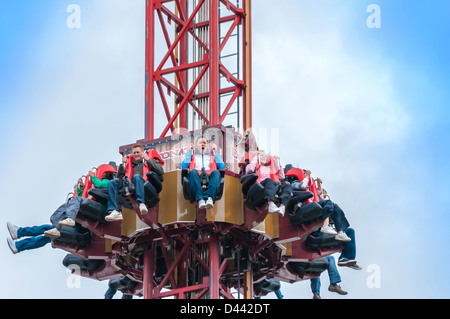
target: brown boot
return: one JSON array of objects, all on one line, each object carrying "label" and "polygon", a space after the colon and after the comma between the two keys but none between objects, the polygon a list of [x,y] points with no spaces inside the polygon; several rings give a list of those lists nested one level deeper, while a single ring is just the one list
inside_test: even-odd
[{"label": "brown boot", "polygon": [[343,290],[342,289],[339,285],[336,285],[334,286],[330,284],[330,287],[329,285],[328,290],[331,292],[335,292],[341,295],[346,295],[349,293]]}]

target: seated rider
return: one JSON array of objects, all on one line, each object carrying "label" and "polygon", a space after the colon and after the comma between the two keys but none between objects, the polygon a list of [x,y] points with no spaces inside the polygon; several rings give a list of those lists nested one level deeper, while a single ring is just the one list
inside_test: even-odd
[{"label": "seated rider", "polygon": [[[341,241],[348,242],[352,239],[346,234],[345,230],[349,228],[350,225],[347,219],[343,210],[335,203],[331,200],[328,194],[325,189],[321,188],[321,193],[319,197],[319,203],[322,207],[324,216],[329,216],[334,222],[335,228],[334,233],[332,232],[330,233],[335,235],[335,239]],[[329,223],[329,217],[324,221]],[[330,228],[332,226],[327,226]]]},{"label": "seated rider", "polygon": [[80,177],[77,181],[77,184],[74,185],[74,196],[82,196],[83,194],[84,184],[83,177],[85,178],[86,176],[82,175],[84,176]]},{"label": "seated rider", "polygon": [[[344,231],[349,225],[342,210],[336,204],[332,202],[324,189],[322,189],[322,179],[317,178],[318,187],[315,187],[315,182],[311,175],[311,171],[307,170],[304,170],[294,168],[289,171],[288,175],[292,171],[297,178],[298,179],[291,183],[293,190],[301,190],[299,191],[311,190],[314,194],[314,201],[318,202],[322,208],[323,214],[325,217],[323,224],[320,229],[322,233],[334,235],[336,240],[345,241],[350,241],[351,239],[346,235]],[[329,220],[330,216],[334,220],[337,231],[332,228],[329,224]],[[301,203],[296,205],[301,205]]]},{"label": "seated rider", "polygon": [[107,208],[108,214],[105,218],[106,221],[115,221],[123,219],[119,206],[118,197],[119,190],[123,188],[123,183],[122,178],[126,176],[131,179],[135,189],[135,199],[139,206],[140,214],[148,214],[148,209],[145,204],[145,195],[144,184],[147,179],[146,172],[153,171],[162,176],[164,172],[162,165],[164,164],[158,153],[154,150],[145,151],[143,146],[139,144],[134,144],[132,147],[132,154],[123,156],[122,163],[119,167],[116,179],[109,181],[108,186],[108,195]]},{"label": "seated rider", "polygon": [[[212,209],[214,204],[216,194],[219,187],[221,177],[218,169],[224,169],[225,166],[221,157],[217,152],[217,146],[213,143],[208,147],[208,140],[202,136],[197,139],[194,149],[194,144],[190,145],[192,152],[187,152],[186,156],[181,165],[183,169],[189,168],[189,173],[188,177],[190,186],[198,203],[199,209]],[[203,171],[203,175],[208,174],[209,178],[209,182],[206,191],[203,192],[201,180],[202,173]]]},{"label": "seated rider", "polygon": [[53,238],[59,238],[61,235],[60,230],[62,226],[75,226],[75,220],[78,213],[80,209],[82,203],[88,199],[80,196],[74,196],[69,198],[66,202],[59,206],[50,217],[50,221],[54,228],[48,230],[43,233],[48,237]]},{"label": "seated rider", "polygon": [[259,175],[258,181],[264,188],[265,198],[268,202],[268,213],[277,213],[284,217],[285,207],[291,195],[291,187],[289,182],[282,186],[282,191],[280,197],[281,203],[280,208],[274,203],[278,188],[275,182],[282,182],[285,178],[284,170],[280,167],[280,163],[277,157],[267,155],[264,151],[258,151],[257,154],[246,167],[246,174],[255,173]]}]

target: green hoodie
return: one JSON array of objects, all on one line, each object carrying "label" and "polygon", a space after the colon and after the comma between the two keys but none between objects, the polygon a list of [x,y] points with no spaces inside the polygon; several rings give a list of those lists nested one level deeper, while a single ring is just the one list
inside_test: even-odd
[{"label": "green hoodie", "polygon": [[96,188],[108,188],[109,179],[104,178],[101,180],[97,177],[94,175],[90,177],[92,178],[91,179],[93,184]]}]

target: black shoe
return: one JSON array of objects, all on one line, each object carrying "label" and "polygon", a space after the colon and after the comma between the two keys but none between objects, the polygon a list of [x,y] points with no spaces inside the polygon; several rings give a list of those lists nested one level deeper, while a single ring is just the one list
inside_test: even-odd
[{"label": "black shoe", "polygon": [[357,262],[356,260],[352,260],[345,258],[340,258],[338,261],[338,266],[344,267],[342,266],[350,267],[354,266]]},{"label": "black shoe", "polygon": [[358,264],[355,263],[354,265],[348,267],[355,270],[362,270],[362,266],[361,268]]}]

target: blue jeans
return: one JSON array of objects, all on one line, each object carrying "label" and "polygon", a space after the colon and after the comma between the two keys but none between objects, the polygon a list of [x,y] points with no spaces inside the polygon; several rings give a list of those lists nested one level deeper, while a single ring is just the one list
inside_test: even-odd
[{"label": "blue jeans", "polygon": [[[277,299],[283,299],[284,296],[282,294],[280,289],[279,289],[275,291],[274,292],[277,297]],[[261,297],[256,297],[253,299],[261,299]]]},{"label": "blue jeans", "polygon": [[220,172],[216,170],[212,171],[209,177],[209,183],[206,191],[204,193],[201,184],[200,176],[197,170],[193,169],[188,173],[189,184],[193,192],[196,201],[203,199],[208,199],[210,196],[214,201],[218,189],[220,185],[220,181],[221,177]]},{"label": "blue jeans", "polygon": [[[119,190],[123,188],[123,184],[122,180],[118,179],[114,179],[109,181],[108,186],[108,194],[107,207],[107,211],[111,211],[113,210],[120,211],[118,199],[118,194]],[[138,204],[145,203],[145,196],[144,187],[145,179],[140,175],[134,175],[132,179],[133,184],[135,189],[135,193],[134,195],[136,200]]]},{"label": "blue jeans", "polygon": [[345,214],[341,208],[335,203],[330,200],[322,200],[318,202],[322,206],[323,210],[323,214],[324,218],[329,217],[333,220],[335,225],[336,231],[343,231],[349,227],[350,225],[348,221],[345,216]]},{"label": "blue jeans", "polygon": [[351,259],[349,260],[354,260],[356,257],[356,245],[355,232],[353,228],[347,228],[344,232],[346,233],[351,240],[350,242],[346,242],[339,258],[339,259],[344,258]]},{"label": "blue jeans", "polygon": [[[328,272],[330,283],[332,285],[337,285],[337,283],[341,282],[341,278],[337,269],[334,257],[330,255],[326,257],[329,263],[329,266],[327,270]],[[320,295],[320,286],[321,288],[320,276],[315,278],[310,279],[312,293]]]},{"label": "blue jeans", "polygon": [[22,240],[15,241],[15,246],[19,252],[26,250],[36,249],[42,247],[51,242],[51,238],[44,235],[43,236],[44,232],[53,228],[53,225],[48,224],[44,224],[44,225],[28,227],[22,227],[18,228],[17,234],[18,238],[25,237],[29,237]]},{"label": "blue jeans", "polygon": [[[109,287],[105,294],[105,299],[113,299],[113,297],[116,293],[118,291]],[[131,295],[123,294],[121,299],[133,299],[133,295]]]}]

